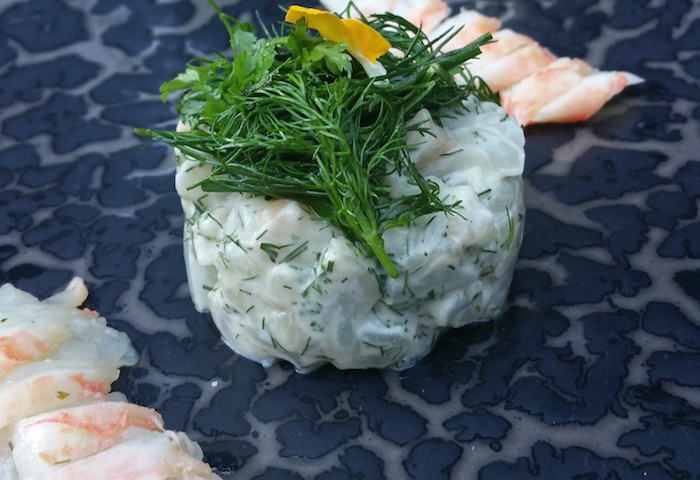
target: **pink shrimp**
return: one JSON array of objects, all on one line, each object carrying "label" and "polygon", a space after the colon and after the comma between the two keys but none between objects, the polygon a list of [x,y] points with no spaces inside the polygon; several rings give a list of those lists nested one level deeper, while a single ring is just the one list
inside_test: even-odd
[{"label": "pink shrimp", "polygon": [[11,457],[13,465],[8,464],[8,458],[0,458],[0,467],[12,467],[19,474],[19,478],[44,478],[61,479],[94,478],[96,472],[105,480],[113,479],[128,480],[179,478],[190,479],[220,479],[203,460],[201,449],[183,434],[164,430],[162,417],[154,410],[132,404],[119,402],[98,402],[79,405],[38,415],[20,420],[9,428],[10,434],[7,441],[13,445],[12,451],[4,452],[4,457]]},{"label": "pink shrimp", "polygon": [[0,477],[4,480],[27,478],[75,479],[94,478],[133,480],[177,478],[221,480],[202,459],[202,449],[183,434],[164,430],[162,417],[153,410],[132,404],[107,401],[107,395],[122,366],[136,363],[137,357],[126,336],[106,326],[106,320],[95,311],[77,308],[88,295],[83,280],[75,279],[64,291],[42,301],[9,285],[0,286]]},{"label": "pink shrimp", "polygon": [[550,65],[501,92],[501,101],[504,108],[508,113],[515,116],[522,125],[551,122],[573,122],[584,121],[601,109],[608,100],[628,86],[642,81],[640,78],[625,72],[599,72],[580,59],[572,59],[564,57],[557,60]]},{"label": "pink shrimp", "polygon": [[441,51],[445,52],[464,47],[484,34],[494,32],[500,28],[501,23],[497,18],[485,16],[475,11],[463,9],[457,14],[449,18],[438,25],[432,30],[428,31],[428,38],[435,39],[444,34],[450,35],[455,34],[446,44],[442,46]]},{"label": "pink shrimp", "polygon": [[438,25],[449,16],[450,10],[448,5],[442,0],[420,0],[402,1],[398,0],[393,11],[396,15],[402,16],[415,25],[420,27],[425,32],[431,32]]},{"label": "pink shrimp", "polygon": [[0,286],[0,355],[0,429],[21,418],[79,402],[105,398],[113,381],[117,379],[121,365],[136,363],[136,354],[126,336],[107,327],[105,319],[77,308],[87,297],[87,291],[81,279],[75,279],[61,292],[43,301],[10,285]]},{"label": "pink shrimp", "polygon": [[488,62],[496,60],[510,53],[520,47],[530,44],[535,43],[535,40],[528,36],[521,34],[510,29],[505,28],[503,29],[491,30],[493,41],[481,47],[481,52],[480,56],[469,63]]},{"label": "pink shrimp", "polygon": [[508,29],[502,29],[492,33],[494,41],[481,47],[481,54],[476,58],[468,62],[467,67],[470,73],[481,77],[493,91],[497,92],[506,88],[553,62],[557,58],[549,50],[541,46],[531,38]]},{"label": "pink shrimp", "polygon": [[187,447],[182,444],[187,439],[183,436],[169,431],[160,434],[152,432],[145,433],[76,462],[71,462],[58,466],[51,477],[54,480],[70,480],[88,478],[93,478],[95,472],[101,472],[100,478],[104,480],[163,480],[173,478],[181,478],[186,480],[207,479],[220,479],[207,464],[188,453]]},{"label": "pink shrimp", "polygon": [[118,376],[117,368],[76,364],[60,361],[36,363],[14,371],[0,385],[0,429],[20,419],[46,411],[81,402],[105,399],[111,384]]},{"label": "pink shrimp", "polygon": [[45,356],[73,336],[70,326],[62,319],[46,319],[46,321],[39,321],[41,307],[35,297],[27,293],[18,290],[9,285],[5,285],[0,288],[0,380],[6,376],[13,370],[23,364]]},{"label": "pink shrimp", "polygon": [[[422,24],[429,38],[435,39],[449,32],[456,32],[452,38],[441,47],[443,52],[463,47],[487,32],[492,33],[494,41],[482,47],[482,53],[466,65],[469,73],[479,77],[495,92],[501,92],[501,102],[507,113],[516,116],[522,125],[550,122],[573,122],[584,121],[601,109],[605,103],[628,86],[642,82],[641,78],[626,72],[601,72],[593,69],[581,59],[560,58],[528,36],[506,29],[500,30],[500,21],[496,18],[486,16],[472,10],[463,10],[435,26],[433,19],[441,17],[447,6],[442,0],[414,0],[407,2],[396,0],[375,1],[361,0],[358,5],[361,11],[367,15],[386,10],[403,16],[416,25]],[[342,10],[346,4],[346,0],[322,0],[329,9]],[[439,16],[433,16],[433,12],[440,12]]]},{"label": "pink shrimp", "polygon": [[53,328],[57,325],[44,325],[36,327],[34,332],[29,332],[25,330],[20,330],[4,334],[0,331],[0,379],[3,378],[18,366],[42,356],[53,350],[60,342],[69,336],[67,329]]},{"label": "pink shrimp", "polygon": [[131,428],[138,428],[156,431],[163,431],[163,420],[154,410],[132,404],[119,402],[102,402],[83,405],[42,414],[19,421],[15,428],[14,438],[19,447],[25,442],[31,445],[32,454],[38,457],[46,464],[53,465],[86,457],[112,446],[122,441]]},{"label": "pink shrimp", "polygon": [[[443,0],[355,0],[354,5],[362,14],[369,17],[373,14],[388,12],[401,16],[416,26],[421,26],[424,32],[430,32],[448,16],[450,12],[449,5]],[[349,0],[320,0],[325,8],[333,12],[342,12],[348,7]]]},{"label": "pink shrimp", "polygon": [[17,470],[21,476],[29,478],[47,478],[60,479],[89,478],[99,471],[101,478],[112,479],[217,478],[201,460],[201,450],[183,436],[163,429],[163,421],[159,414],[151,409],[121,402],[102,402],[78,406],[44,414],[17,422],[13,430],[13,454]]}]

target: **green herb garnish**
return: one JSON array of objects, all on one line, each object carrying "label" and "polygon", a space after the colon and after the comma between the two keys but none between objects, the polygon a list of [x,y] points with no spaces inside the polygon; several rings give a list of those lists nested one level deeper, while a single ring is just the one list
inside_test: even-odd
[{"label": "green herb garnish", "polygon": [[[459,50],[438,54],[439,46],[449,40],[449,35],[431,41],[406,19],[390,14],[378,15],[371,20],[362,19],[390,42],[394,50],[379,58],[387,75],[371,78],[345,50],[345,44],[326,41],[307,28],[303,19],[257,39],[250,24],[242,23],[224,13],[210,1],[229,32],[233,58],[220,55],[213,59],[195,59],[182,74],[161,86],[163,99],[176,92],[182,92],[177,108],[182,121],[192,129],[188,132],[140,129],[136,132],[170,144],[190,158],[212,166],[211,174],[195,186],[207,191],[232,192],[302,201],[324,219],[337,226],[369,256],[374,256],[392,278],[400,275],[384,246],[382,235],[388,229],[405,225],[423,215],[438,212],[453,213],[458,204],[445,204],[439,197],[439,186],[421,176],[410,159],[406,136],[410,130],[421,131],[421,125],[407,125],[407,121],[425,107],[438,122],[443,115],[451,115],[463,108],[462,102],[472,94],[484,100],[497,100],[485,84],[462,70],[465,62],[480,53],[479,47],[490,40],[490,34]],[[393,171],[404,176],[419,189],[419,193],[391,199],[384,178]],[[458,84],[453,76],[461,73],[464,81]],[[272,259],[275,249],[265,249]]]},{"label": "green herb garnish", "polygon": [[63,400],[70,396],[70,393],[63,391],[57,391],[55,395],[57,399]]}]

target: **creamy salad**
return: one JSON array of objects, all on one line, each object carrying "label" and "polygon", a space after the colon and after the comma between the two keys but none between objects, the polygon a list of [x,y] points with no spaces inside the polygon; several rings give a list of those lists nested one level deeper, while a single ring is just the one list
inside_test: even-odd
[{"label": "creamy salad", "polygon": [[[522,178],[524,159],[523,130],[497,105],[470,99],[463,114],[444,120],[440,128],[423,109],[412,119],[427,129],[410,134],[406,144],[417,145],[409,154],[422,175],[438,184],[444,202],[460,201],[457,212],[428,214],[407,226],[387,230],[384,244],[400,273],[396,279],[385,274],[376,261],[363,253],[338,230],[296,200],[270,200],[239,193],[214,193],[191,187],[209,174],[210,167],[179,153],[176,182],[185,214],[185,250],[190,289],[198,311],[209,310],[226,343],[239,354],[270,366],[277,358],[289,361],[300,371],[309,371],[328,362],[342,369],[380,367],[407,368],[429,352],[443,330],[493,318],[503,310],[522,236],[524,213]],[[394,195],[402,195],[416,188],[403,177],[393,173],[386,180]]]},{"label": "creamy salad", "polygon": [[523,195],[524,133],[497,103],[498,98],[483,80],[464,69],[491,39],[488,33],[459,49],[442,52],[450,33],[432,39],[405,19],[389,13],[359,19],[294,5],[288,9],[282,29],[257,38],[252,27],[228,16],[212,3],[229,32],[232,55],[192,61],[183,73],[160,86],[164,98],[177,93],[180,123],[176,131],[142,129],[138,132],[172,145],[177,153],[176,183],[186,217],[184,243],[189,284],[196,309],[210,312],[226,343],[239,354],[267,365],[284,358],[304,373],[329,362],[339,368],[407,368],[428,353],[444,330],[496,317],[504,308],[523,231]]}]

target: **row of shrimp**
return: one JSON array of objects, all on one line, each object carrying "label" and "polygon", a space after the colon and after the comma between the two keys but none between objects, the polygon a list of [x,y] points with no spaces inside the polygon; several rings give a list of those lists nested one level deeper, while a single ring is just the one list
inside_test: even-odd
[{"label": "row of shrimp", "polygon": [[83,281],[77,277],[61,292],[43,301],[9,284],[0,287],[0,480],[154,479],[220,479],[203,460],[201,448],[182,433],[165,430],[161,416],[154,410],[126,402],[123,396],[110,390],[121,367],[136,364],[137,355],[126,335],[107,326],[106,320],[94,311],[76,308],[86,300],[88,293]]},{"label": "row of shrimp", "polygon": [[[432,40],[453,37],[441,48],[444,52],[464,47],[484,34],[491,33],[494,41],[482,47],[482,53],[466,65],[470,74],[478,76],[495,92],[499,94],[503,108],[524,126],[536,123],[564,123],[585,121],[599,111],[612,98],[628,86],[642,82],[641,78],[628,72],[612,71],[599,71],[580,59],[557,56],[530,37],[502,27],[499,19],[464,9],[449,18],[450,8],[443,0],[355,0],[353,13],[358,11],[367,16],[385,11],[400,15],[417,26]],[[329,11],[341,12],[347,9],[347,0],[320,0]]]}]

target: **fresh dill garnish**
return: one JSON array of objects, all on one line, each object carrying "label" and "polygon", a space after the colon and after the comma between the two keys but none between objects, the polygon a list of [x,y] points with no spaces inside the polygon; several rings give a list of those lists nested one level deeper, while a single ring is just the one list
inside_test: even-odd
[{"label": "fresh dill garnish", "polygon": [[510,250],[511,246],[512,246],[515,232],[515,222],[510,213],[510,210],[506,206],[506,213],[509,227],[508,236],[502,246],[506,250]]},{"label": "fresh dill garnish", "polygon": [[264,251],[269,257],[272,262],[275,262],[277,258],[280,249],[285,247],[265,242],[260,242],[260,249]]},{"label": "fresh dill garnish", "polygon": [[304,241],[293,250],[286,255],[281,261],[282,263],[289,262],[300,255],[308,249],[308,241]]},{"label": "fresh dill garnish", "polygon": [[[286,198],[304,202],[322,218],[338,227],[369,256],[374,256],[391,278],[400,275],[384,246],[383,235],[387,229],[406,225],[422,215],[439,212],[453,213],[459,204],[445,204],[439,197],[439,186],[423,177],[410,159],[406,136],[409,130],[421,131],[422,125],[406,125],[419,110],[426,108],[438,123],[442,115],[463,109],[463,101],[472,95],[484,100],[498,101],[486,85],[463,69],[464,63],[481,52],[479,47],[491,40],[488,34],[461,49],[440,54],[439,47],[451,38],[449,34],[430,41],[421,30],[402,18],[389,13],[361,19],[391,43],[393,50],[379,58],[388,73],[371,79],[346,49],[346,44],[327,41],[308,28],[304,19],[280,26],[280,31],[257,38],[251,25],[228,16],[209,0],[228,30],[233,56],[193,60],[182,74],[160,86],[164,101],[173,93],[182,93],[177,107],[182,122],[191,128],[186,132],[140,129],[136,132],[176,146],[185,156],[211,166],[211,173],[197,185],[205,191],[237,192],[269,198]],[[392,199],[384,178],[394,171],[418,187],[418,193]],[[274,249],[262,247],[274,262]],[[462,82],[455,81],[455,75],[461,75]]]}]

